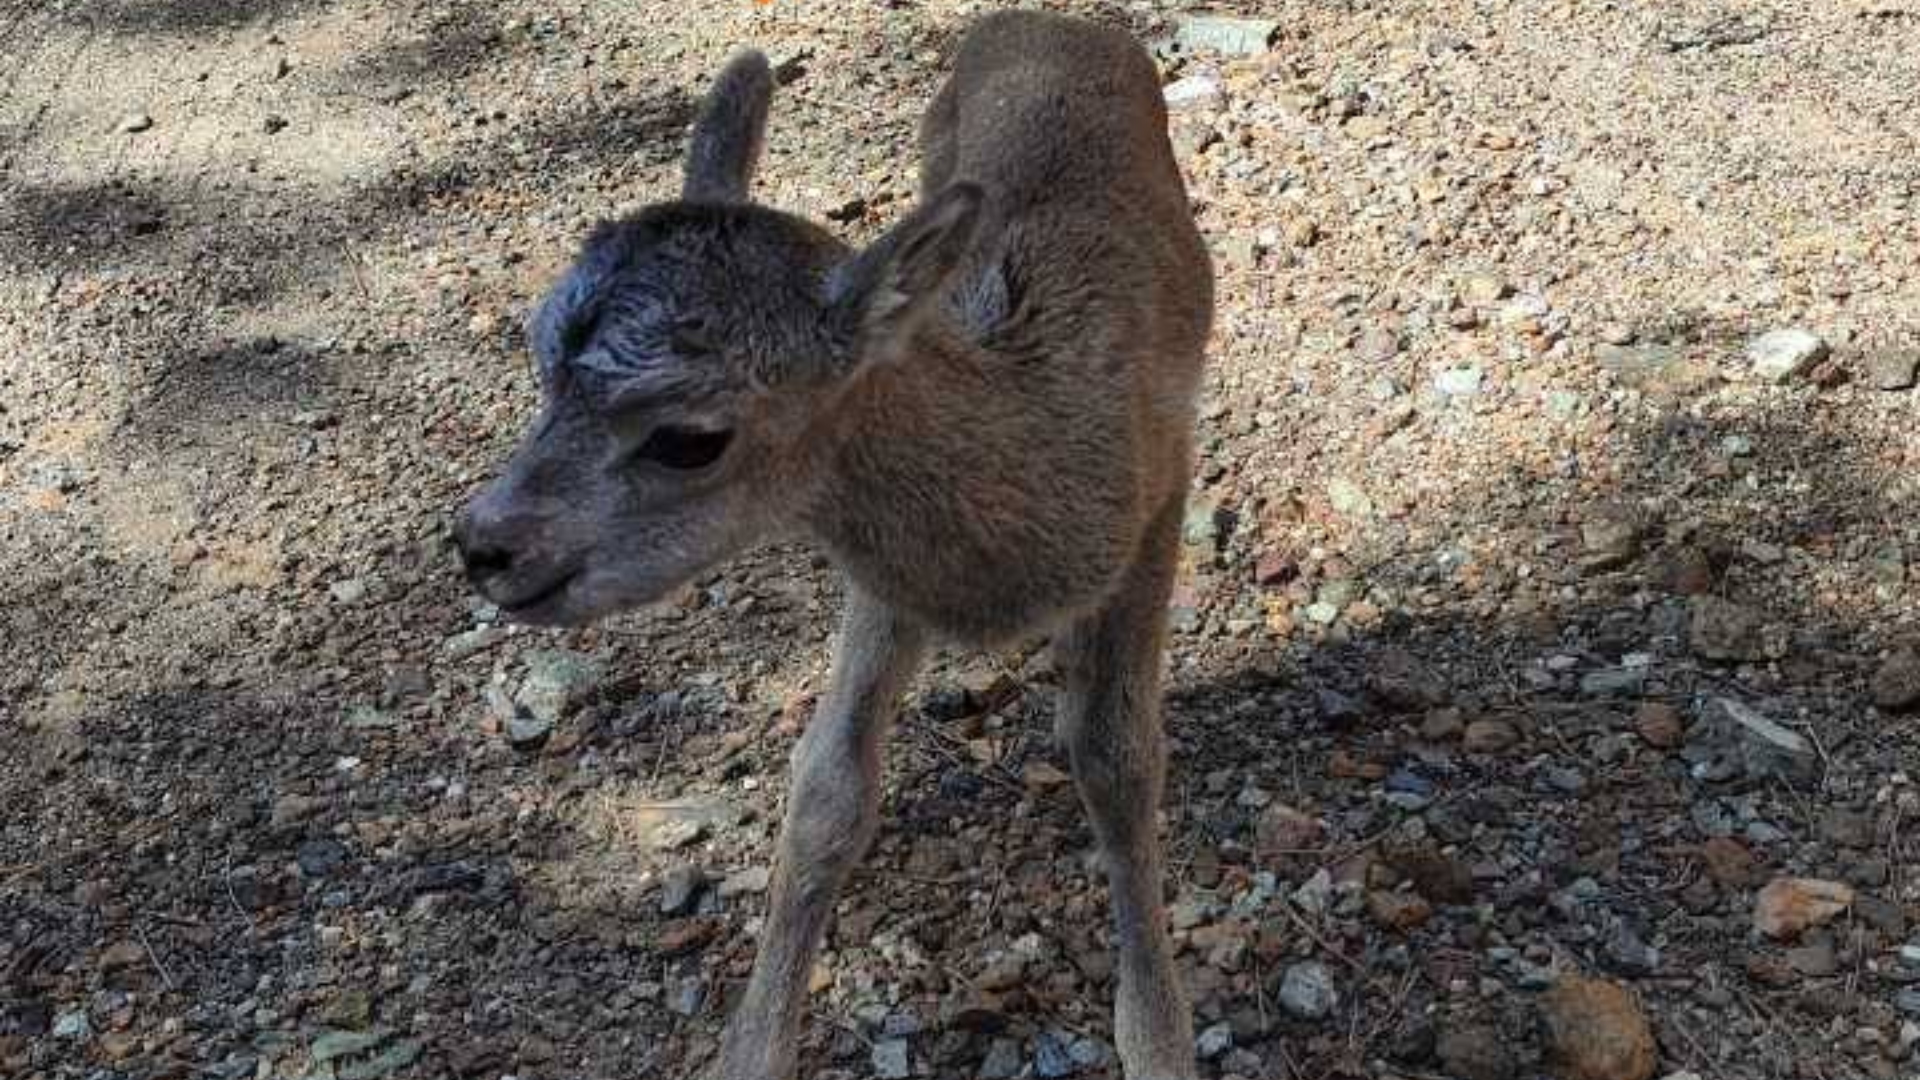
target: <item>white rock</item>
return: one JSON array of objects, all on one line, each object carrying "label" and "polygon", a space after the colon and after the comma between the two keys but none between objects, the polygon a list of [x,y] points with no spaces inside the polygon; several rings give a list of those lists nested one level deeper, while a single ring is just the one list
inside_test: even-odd
[{"label": "white rock", "polygon": [[90,1037],[91,1033],[90,1019],[85,1011],[75,1011],[61,1014],[56,1018],[51,1030],[53,1037],[63,1039],[84,1040]]},{"label": "white rock", "polygon": [[874,1044],[870,1054],[875,1076],[883,1080],[903,1080],[911,1074],[908,1041],[903,1038],[881,1039]]},{"label": "white rock", "polygon": [[1290,1015],[1303,1020],[1321,1020],[1328,1016],[1338,1004],[1338,995],[1331,972],[1322,964],[1315,962],[1304,962],[1292,965],[1285,972],[1279,994],[1280,1004]]},{"label": "white rock", "polygon": [[1790,328],[1767,332],[1748,344],[1747,355],[1755,374],[1766,382],[1781,384],[1806,371],[1828,355],[1829,347],[1818,335],[1802,328]]},{"label": "white rock", "polygon": [[1436,390],[1442,395],[1452,398],[1461,398],[1475,396],[1480,392],[1484,376],[1481,370],[1475,367],[1464,367],[1446,370],[1437,376],[1434,383]]},{"label": "white rock", "polygon": [[1196,1039],[1196,1047],[1199,1058],[1210,1059],[1218,1057],[1233,1047],[1234,1039],[1231,1026],[1226,1023],[1218,1023],[1203,1030]]},{"label": "white rock", "polygon": [[1208,76],[1195,75],[1182,78],[1165,86],[1163,93],[1167,107],[1171,110],[1203,109],[1218,107],[1224,100],[1224,88],[1218,80]]}]

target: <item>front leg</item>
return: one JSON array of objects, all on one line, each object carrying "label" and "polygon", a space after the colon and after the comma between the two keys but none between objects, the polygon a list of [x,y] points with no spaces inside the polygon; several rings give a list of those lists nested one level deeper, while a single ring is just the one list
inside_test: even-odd
[{"label": "front leg", "polygon": [[891,725],[899,696],[924,655],[924,634],[884,604],[854,588],[836,649],[831,684],[793,754],[791,783],[770,892],[764,933],[747,988],[723,1035],[716,1080],[791,1080],[796,1066],[798,1033],[810,973],[838,893],[876,832],[881,788],[881,744]]}]

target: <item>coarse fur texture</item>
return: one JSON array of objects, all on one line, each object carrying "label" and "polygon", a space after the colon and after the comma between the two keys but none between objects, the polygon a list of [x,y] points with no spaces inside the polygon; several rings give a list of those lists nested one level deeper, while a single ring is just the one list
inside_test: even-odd
[{"label": "coarse fur texture", "polygon": [[1195,1075],[1190,1017],[1174,973],[1162,904],[1160,687],[1166,613],[1191,465],[1194,404],[1213,307],[1211,272],[1170,147],[1156,69],[1128,36],[1058,15],[1002,11],[975,23],[923,122],[921,205],[870,246],[855,253],[815,225],[747,201],[774,85],[763,56],[746,52],[720,74],[695,125],[682,198],[597,229],[535,316],[528,334],[542,370],[543,411],[499,478],[474,497],[456,530],[473,582],[511,616],[533,624],[576,624],[656,599],[748,545],[779,535],[802,535],[824,548],[847,578],[848,601],[829,689],[798,747],[759,957],[713,1068],[719,1080],[789,1080],[808,977],[838,893],[877,829],[882,746],[898,700],[934,639],[989,643],[1036,631],[1051,633],[1064,682],[1057,726],[1108,869],[1118,953],[1115,1034],[1122,1065],[1132,1080],[1185,1080]]}]

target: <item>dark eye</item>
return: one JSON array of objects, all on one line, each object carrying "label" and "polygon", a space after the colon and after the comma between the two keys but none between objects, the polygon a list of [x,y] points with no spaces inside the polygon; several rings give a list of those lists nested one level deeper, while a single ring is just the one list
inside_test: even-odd
[{"label": "dark eye", "polygon": [[695,318],[687,318],[679,321],[673,326],[670,337],[674,352],[684,358],[696,358],[705,357],[717,351],[714,340],[706,320]]},{"label": "dark eye", "polygon": [[733,435],[731,430],[708,431],[685,427],[663,426],[655,429],[634,453],[636,459],[647,461],[678,471],[690,471],[708,467],[720,458],[730,443]]}]

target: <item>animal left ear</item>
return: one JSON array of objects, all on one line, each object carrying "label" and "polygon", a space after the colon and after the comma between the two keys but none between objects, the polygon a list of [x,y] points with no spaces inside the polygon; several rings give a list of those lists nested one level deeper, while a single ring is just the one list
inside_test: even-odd
[{"label": "animal left ear", "polygon": [[751,49],[736,56],[720,72],[704,100],[688,151],[682,197],[687,201],[742,202],[747,200],[751,178],[761,153],[774,81],[766,55]]},{"label": "animal left ear", "polygon": [[986,194],[977,184],[962,182],[945,187],[868,247],[834,270],[828,281],[829,318],[838,332],[853,339],[858,356],[889,353],[906,339],[916,321],[934,308],[944,295],[944,286],[965,258],[977,230]]},{"label": "animal left ear", "polygon": [[586,348],[600,316],[602,303],[608,284],[628,254],[626,244],[611,224],[597,227],[584,243],[577,259],[549,291],[532,314],[527,329],[529,343],[543,367],[549,369]]}]

